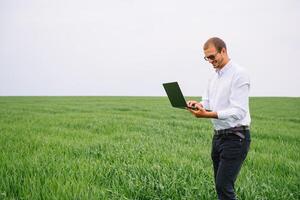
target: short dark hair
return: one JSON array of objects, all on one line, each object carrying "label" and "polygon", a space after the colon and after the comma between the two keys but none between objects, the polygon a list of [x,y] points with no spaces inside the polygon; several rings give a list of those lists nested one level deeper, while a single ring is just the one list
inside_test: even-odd
[{"label": "short dark hair", "polygon": [[205,50],[210,46],[208,45],[214,45],[214,46],[217,50],[218,52],[222,52],[221,51],[224,47],[226,51],[227,50],[225,42],[221,39],[217,37],[213,37],[209,39],[205,42],[205,43],[203,47],[204,51]]}]

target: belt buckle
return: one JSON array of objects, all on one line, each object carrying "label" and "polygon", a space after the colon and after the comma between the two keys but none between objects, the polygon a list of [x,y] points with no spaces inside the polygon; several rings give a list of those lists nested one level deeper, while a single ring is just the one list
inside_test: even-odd
[{"label": "belt buckle", "polygon": [[219,131],[214,129],[214,135],[218,136],[219,135]]},{"label": "belt buckle", "polygon": [[219,134],[218,130],[215,130],[214,128],[214,133],[217,137]]},{"label": "belt buckle", "polygon": [[223,130],[214,130],[215,135],[220,136],[227,136],[228,135],[228,131],[227,133],[226,129],[221,129]]}]

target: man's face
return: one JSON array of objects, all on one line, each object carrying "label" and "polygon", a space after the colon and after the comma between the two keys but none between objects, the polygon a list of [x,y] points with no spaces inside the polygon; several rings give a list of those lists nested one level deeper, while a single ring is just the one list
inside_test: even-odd
[{"label": "man's face", "polygon": [[224,65],[225,48],[224,50],[223,48],[221,52],[218,52],[214,45],[209,45],[209,47],[208,48],[204,50],[205,58],[208,62],[212,64],[215,69],[221,69]]}]

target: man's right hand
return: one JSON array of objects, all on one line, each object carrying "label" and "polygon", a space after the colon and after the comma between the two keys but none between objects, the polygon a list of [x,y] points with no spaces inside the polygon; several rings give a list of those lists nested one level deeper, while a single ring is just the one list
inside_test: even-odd
[{"label": "man's right hand", "polygon": [[192,100],[188,101],[187,102],[187,106],[190,107],[196,107],[194,106],[198,105],[203,108],[203,105],[200,103],[196,101]]}]

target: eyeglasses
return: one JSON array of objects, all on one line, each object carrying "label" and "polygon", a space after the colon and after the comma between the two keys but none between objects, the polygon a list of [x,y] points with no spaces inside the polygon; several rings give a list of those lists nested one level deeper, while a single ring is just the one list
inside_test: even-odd
[{"label": "eyeglasses", "polygon": [[220,52],[217,52],[214,54],[203,58],[207,61],[210,61],[208,60],[214,61],[216,59],[216,55]]}]

